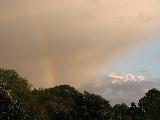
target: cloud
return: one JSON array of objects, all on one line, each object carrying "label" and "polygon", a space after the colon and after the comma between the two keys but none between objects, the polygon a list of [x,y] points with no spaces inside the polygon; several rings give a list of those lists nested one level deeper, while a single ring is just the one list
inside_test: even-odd
[{"label": "cloud", "polygon": [[0,0],[0,52],[1,56],[0,65],[2,67],[12,68],[17,70],[22,74],[28,77],[31,83],[38,87],[41,86],[47,86],[44,63],[49,59],[52,63],[51,67],[55,66],[56,75],[60,84],[70,84],[76,86],[80,86],[97,76],[100,68],[105,64],[115,59],[119,55],[124,54],[128,49],[132,49],[132,46],[137,45],[141,42],[145,44],[148,41],[142,41],[149,36],[151,32],[159,27],[160,15],[160,10],[159,1],[155,0],[150,1],[142,0],[123,0],[119,1],[115,0],[77,0],[79,1],[71,0],[53,0],[55,1],[47,0],[15,0],[14,2],[10,0]]},{"label": "cloud", "polygon": [[159,80],[155,81],[140,80],[136,80],[136,81],[132,79],[125,81],[119,77],[111,77],[105,76],[107,77],[100,78],[85,85],[81,88],[79,88],[83,91],[84,89],[90,92],[94,92],[94,93],[102,95],[105,98],[110,101],[112,105],[116,104],[125,103],[129,105],[130,105],[131,101],[132,102],[138,103],[138,100],[144,96],[147,91],[153,88],[155,88],[160,89],[160,82]]},{"label": "cloud", "polygon": [[132,74],[128,73],[110,73],[108,76],[109,79],[111,79],[113,84],[120,84],[124,82],[132,81],[136,81],[134,82],[138,81],[142,81],[146,79],[145,76],[141,75],[136,75],[136,76]]}]

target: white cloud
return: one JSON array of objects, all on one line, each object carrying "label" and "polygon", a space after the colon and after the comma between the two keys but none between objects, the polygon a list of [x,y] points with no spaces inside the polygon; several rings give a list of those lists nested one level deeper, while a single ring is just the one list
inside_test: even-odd
[{"label": "white cloud", "polygon": [[141,75],[136,75],[129,73],[110,73],[108,76],[108,77],[111,81],[113,84],[121,84],[125,82],[132,81],[137,82],[138,81],[142,81],[146,79],[145,76]]}]

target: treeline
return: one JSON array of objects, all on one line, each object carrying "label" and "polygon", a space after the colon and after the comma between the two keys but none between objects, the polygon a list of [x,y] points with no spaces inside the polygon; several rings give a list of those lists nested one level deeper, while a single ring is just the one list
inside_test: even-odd
[{"label": "treeline", "polygon": [[0,120],[160,120],[160,91],[156,90],[157,89],[152,89],[147,92],[144,97],[139,100],[138,107],[135,103],[131,103],[130,108],[125,104],[116,104],[115,106],[111,106],[109,101],[105,99],[98,95],[84,91],[84,93],[81,93],[74,88],[67,85],[55,86],[57,87],[42,89],[31,89],[31,87],[27,80],[19,76],[19,75],[15,70],[0,69]]}]

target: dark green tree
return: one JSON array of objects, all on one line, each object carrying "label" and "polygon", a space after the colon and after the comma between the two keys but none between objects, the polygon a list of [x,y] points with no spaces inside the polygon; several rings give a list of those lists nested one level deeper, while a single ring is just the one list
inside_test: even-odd
[{"label": "dark green tree", "polygon": [[100,96],[101,95],[92,94],[85,91],[84,94],[83,101],[84,99],[83,103],[84,109],[85,107],[84,111],[86,111],[86,114],[88,118],[86,119],[95,120],[105,120],[110,118],[111,111],[111,107],[109,103],[109,101],[108,101]]},{"label": "dark green tree", "polygon": [[51,119],[58,120],[82,120],[105,120],[109,118],[110,117],[111,107],[108,101],[104,99],[100,96],[99,95],[91,94],[85,91],[84,94],[81,93],[76,90],[68,85],[63,85],[52,88],[37,90],[36,89],[32,91],[33,96],[35,96],[37,100],[36,101],[40,104],[38,105],[43,107],[40,107],[45,109],[39,111],[44,111],[45,115],[42,115],[42,112],[38,115],[47,116],[46,119],[53,120]]},{"label": "dark green tree", "polygon": [[131,116],[132,120],[143,120],[144,114],[141,108],[137,106],[136,105],[136,104],[132,102],[131,105],[131,107],[129,109],[129,115]]},{"label": "dark green tree", "polygon": [[21,115],[21,112],[17,107],[13,101],[9,93],[7,93],[9,92],[1,88],[0,89],[0,120],[19,120],[17,119],[21,120],[23,115],[22,113]]},{"label": "dark green tree", "polygon": [[84,93],[81,93],[74,88],[68,85],[62,85],[51,88],[41,89],[37,89],[31,90],[31,86],[26,79],[22,77],[14,70],[0,69],[0,120],[160,120],[160,91],[156,90],[157,89],[152,89],[147,92],[144,97],[139,100],[138,107],[135,103],[131,103],[131,107],[129,107],[125,104],[117,104],[113,107],[111,107],[109,101],[105,99],[98,95],[84,91]]},{"label": "dark green tree", "polygon": [[131,120],[131,118],[129,114],[129,108],[126,104],[122,103],[124,104],[116,104],[112,109],[112,113],[111,120]]},{"label": "dark green tree", "polygon": [[155,89],[152,89],[148,91],[144,97],[140,99],[138,104],[140,108],[141,108],[144,113],[145,117],[146,120],[160,120],[160,91],[159,91]]},{"label": "dark green tree", "polygon": [[[35,97],[38,104],[39,114],[37,115],[41,116],[42,120],[61,120],[74,120],[73,117],[73,103],[75,106],[75,102],[72,95],[75,93],[72,90],[74,90],[76,90],[70,87],[67,87],[67,85],[62,85],[64,86],[54,87],[55,88],[42,89],[38,90],[36,89],[32,91],[33,96]],[[75,94],[74,97],[76,98]],[[70,89],[72,89],[71,92]]]},{"label": "dark green tree", "polygon": [[0,86],[1,90],[5,91],[9,98],[10,98],[9,100],[15,105],[17,109],[21,111],[21,115],[22,115],[21,119],[26,119],[28,120],[33,119],[33,116],[30,110],[31,110],[30,99],[31,101],[31,94],[30,94],[31,92],[30,85],[29,85],[27,80],[19,76],[19,75],[15,70],[1,69],[0,67]]}]

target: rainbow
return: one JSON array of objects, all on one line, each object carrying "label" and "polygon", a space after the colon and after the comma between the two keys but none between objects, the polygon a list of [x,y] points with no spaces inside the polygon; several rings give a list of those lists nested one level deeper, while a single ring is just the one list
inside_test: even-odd
[{"label": "rainbow", "polygon": [[47,81],[48,85],[48,87],[53,87],[58,85],[59,84],[57,79],[56,74],[55,68],[53,62],[50,62],[52,61],[48,58],[47,58],[44,63],[45,77]]},{"label": "rainbow", "polygon": [[[59,84],[58,80],[56,76],[56,72],[54,64],[54,61],[51,56],[47,55],[49,56],[46,56],[43,60],[43,66],[44,76],[47,81],[47,86],[49,87],[53,87],[59,85]],[[38,33],[40,36],[37,37],[40,39],[40,45],[43,51],[47,51],[48,49],[48,43],[44,40],[45,36],[45,34],[40,31],[38,30],[40,29],[37,29]]]}]

